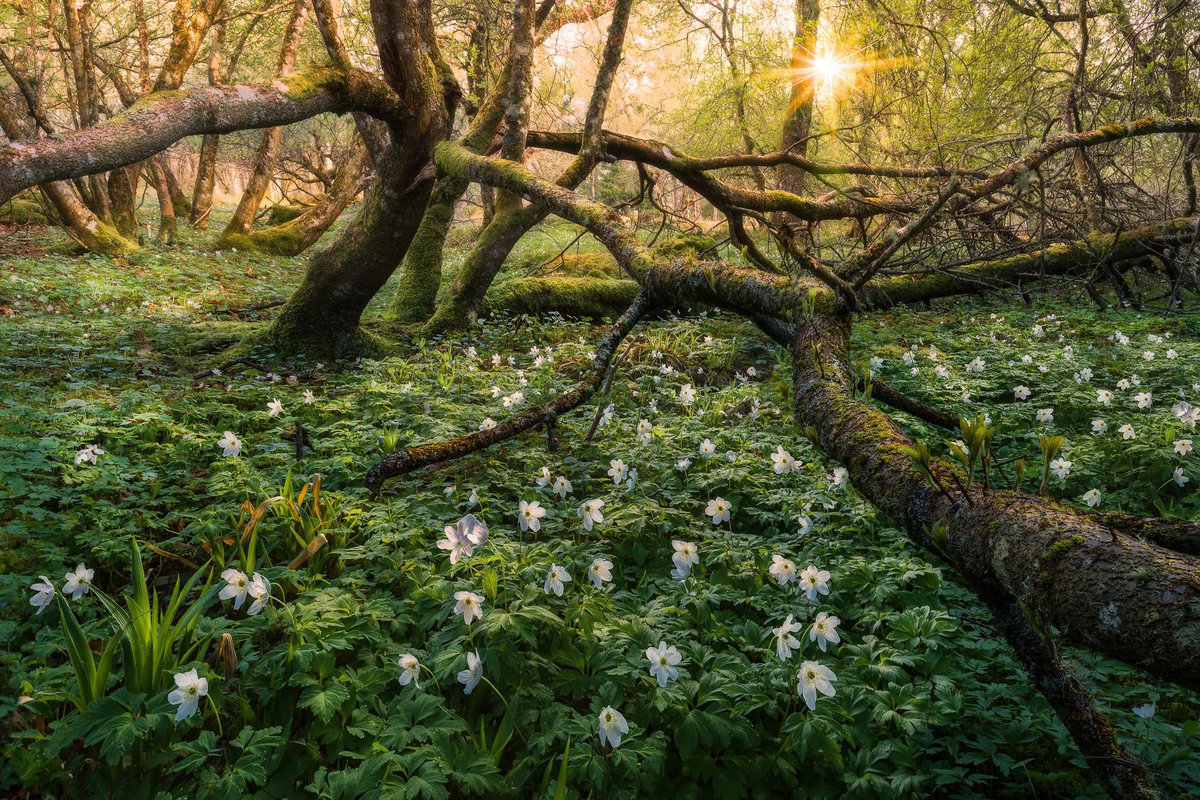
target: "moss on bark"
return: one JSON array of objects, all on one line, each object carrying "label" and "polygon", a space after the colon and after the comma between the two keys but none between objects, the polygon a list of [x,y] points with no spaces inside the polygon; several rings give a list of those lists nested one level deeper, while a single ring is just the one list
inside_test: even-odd
[{"label": "moss on bark", "polygon": [[484,308],[489,311],[506,311],[522,314],[530,314],[556,312],[569,317],[583,317],[599,319],[617,316],[627,308],[637,295],[639,287],[636,281],[585,277],[514,278],[493,286],[485,297]]},{"label": "moss on bark", "polygon": [[436,181],[425,213],[401,264],[399,284],[390,309],[396,321],[403,324],[424,323],[435,313],[437,294],[441,285],[445,245],[452,223],[455,206],[467,187],[467,180],[443,176]]},{"label": "moss on bark", "polygon": [[280,203],[271,207],[267,213],[267,224],[270,226],[277,226],[291,221],[295,219],[305,212],[306,208],[302,206]]},{"label": "moss on bark", "polygon": [[299,255],[310,243],[304,229],[293,220],[286,223],[257,231],[222,236],[218,245],[223,248],[235,248],[239,250],[288,257]]}]

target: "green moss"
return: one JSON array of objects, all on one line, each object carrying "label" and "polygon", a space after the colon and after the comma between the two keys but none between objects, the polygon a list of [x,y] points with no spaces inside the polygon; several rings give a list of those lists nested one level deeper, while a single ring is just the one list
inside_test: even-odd
[{"label": "green moss", "polygon": [[19,197],[15,197],[0,206],[0,221],[11,222],[19,224],[55,224],[40,204],[34,201]]},{"label": "green moss", "polygon": [[348,82],[344,73],[331,67],[323,67],[298,71],[284,78],[278,80],[284,85],[283,94],[290,99],[297,102],[303,102],[322,90],[348,89]]},{"label": "green moss", "polygon": [[281,203],[273,206],[269,209],[267,217],[267,222],[269,226],[277,226],[291,221],[297,218],[307,210],[304,206],[283,204]]},{"label": "green moss", "polygon": [[485,295],[485,308],[492,312],[502,310],[517,313],[539,313],[556,312],[569,317],[581,317],[600,318],[617,316],[627,308],[640,290],[635,281],[582,277],[558,277],[554,278],[517,278],[496,285]]},{"label": "green moss", "polygon": [[111,256],[125,255],[140,249],[137,243],[123,236],[113,227],[103,222],[96,220],[94,225],[86,230],[75,230],[71,231],[73,238],[77,238],[81,245],[89,251]]},{"label": "green moss", "polygon": [[341,335],[334,335],[323,332],[318,333],[300,332],[299,328],[287,324],[285,319],[281,318],[269,326],[261,328],[242,338],[211,361],[215,364],[222,363],[240,358],[251,357],[268,362],[274,362],[278,357],[289,358],[302,355],[310,360],[330,361],[355,357],[379,358],[384,356],[394,349],[394,342],[360,327]]},{"label": "green moss", "polygon": [[282,256],[297,256],[310,244],[305,229],[294,221],[245,234],[237,233],[222,236],[216,243],[216,249],[235,248],[240,251]]},{"label": "green moss", "polygon": [[614,258],[606,250],[596,252],[569,252],[547,259],[543,253],[534,253],[519,261],[513,269],[520,274],[536,272],[537,277],[578,277],[615,278],[621,277],[621,272]]},{"label": "green moss", "polygon": [[437,294],[441,284],[446,241],[451,229],[455,204],[467,187],[467,183],[459,179],[442,177],[436,183],[420,224],[406,252],[401,265],[401,274],[397,292],[391,305],[391,311],[396,321],[402,324],[422,323],[430,319],[435,310]]},{"label": "green moss", "polygon": [[[162,102],[183,99],[189,96],[193,92],[182,89],[164,89],[152,93],[138,99],[128,107],[127,114],[131,114],[149,110]],[[124,115],[118,115],[102,122],[99,124],[119,124],[125,122]]]},{"label": "green moss", "polygon": [[1048,562],[1052,564],[1056,562],[1065,553],[1069,550],[1082,545],[1085,541],[1084,537],[1080,535],[1076,535],[1059,541],[1055,543],[1048,549],[1046,557]]},{"label": "green moss", "polygon": [[707,256],[712,257],[718,247],[718,242],[711,237],[703,234],[687,234],[666,238],[656,243],[651,249],[652,256],[656,259],[684,258],[695,259]]}]

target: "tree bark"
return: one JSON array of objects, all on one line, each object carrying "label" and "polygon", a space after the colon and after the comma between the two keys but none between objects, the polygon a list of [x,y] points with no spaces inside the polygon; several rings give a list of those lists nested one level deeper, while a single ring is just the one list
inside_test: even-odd
[{"label": "tree bark", "polygon": [[[218,242],[217,246],[227,246],[231,237],[248,232],[252,226],[262,201],[268,190],[279,150],[283,132],[281,127],[273,127],[264,132],[257,151],[251,174],[238,205]],[[287,78],[293,72],[306,19],[308,6],[306,0],[294,0],[282,45],[276,73],[279,79]]]},{"label": "tree bark", "polygon": [[149,160],[146,165],[147,170],[153,181],[158,198],[159,206],[159,227],[157,239],[159,244],[168,245],[174,244],[177,234],[176,215],[166,173],[163,156],[159,155]]},{"label": "tree bark", "polygon": [[[815,431],[815,443],[829,456],[844,465],[858,490],[918,542],[935,549],[972,585],[995,596],[1021,601],[1068,638],[1190,688],[1200,687],[1200,561],[1129,535],[1095,518],[1040,497],[976,488],[949,497],[928,483],[903,449],[913,443],[887,415],[855,397],[849,348],[850,318],[829,292],[820,293],[811,319],[795,312],[809,296],[807,287],[745,267],[724,264],[654,263],[645,247],[610,210],[501,159],[477,156],[453,143],[444,143],[437,151],[438,165],[447,172],[498,185],[589,229],[659,305],[670,307],[685,301],[712,303],[743,314],[796,318],[793,390],[797,422]],[[931,468],[945,486],[955,486],[954,467],[936,460]],[[1178,227],[1194,238],[1193,219]],[[1073,250],[1056,255],[1063,262],[1072,262]]]},{"label": "tree bark", "polygon": [[203,137],[199,155],[196,180],[194,187],[189,223],[192,228],[198,230],[206,230],[209,225],[209,219],[213,203],[213,197],[220,137],[215,134],[207,134]]},{"label": "tree bark", "polygon": [[100,173],[148,159],[186,136],[271,127],[299,121],[324,113],[342,113],[358,109],[385,120],[406,119],[395,91],[365,73],[316,68],[270,84],[215,87],[151,94],[103,125],[79,130],[58,138],[42,138],[27,142],[14,142],[0,150],[0,203],[21,190],[41,183]]},{"label": "tree bark", "polygon": [[[485,295],[517,241],[548,214],[547,209],[535,204],[522,206],[520,196],[507,191],[499,191],[496,197],[494,215],[467,256],[448,294],[429,320],[427,328],[435,332],[464,327],[479,312]],[[615,5],[586,117],[578,154],[558,178],[557,184],[572,190],[584,181],[598,162],[603,144],[603,121],[612,86],[622,57],[624,40],[632,8],[632,0],[618,0]],[[528,111],[513,110],[518,104],[510,101],[508,125],[502,153],[508,160],[518,162],[523,159],[527,136]],[[521,69],[521,61],[514,58],[512,70]],[[513,96],[521,91],[514,82]],[[513,126],[521,126],[518,134],[513,131]],[[515,52],[523,52],[514,41]]]},{"label": "tree bark", "polygon": [[[811,66],[817,47],[817,31],[820,15],[820,0],[795,0],[794,10],[795,24],[790,65],[790,97],[781,135],[780,150],[803,157],[807,155],[808,143],[812,125],[816,82]],[[776,169],[777,184],[779,189],[801,196],[805,189],[806,172],[792,163],[782,163]],[[785,217],[782,221],[789,228],[796,222]]]},{"label": "tree bark", "polygon": [[390,123],[388,147],[379,160],[376,176],[353,219],[330,246],[314,256],[302,282],[264,337],[279,351],[336,356],[373,349],[373,342],[358,328],[362,311],[399,265],[411,243],[425,211],[433,183],[432,152],[449,131],[460,91],[447,64],[442,60],[428,7],[402,0],[373,0],[370,11],[386,82],[400,96],[407,115]]},{"label": "tree bark", "polygon": [[113,222],[116,229],[121,235],[136,241],[138,224],[136,211],[137,197],[136,199],[138,170],[134,168],[119,168],[108,173],[108,189],[113,211]]},{"label": "tree bark", "polygon": [[186,194],[166,159],[162,157],[160,164],[163,174],[175,217],[186,219],[190,217],[191,209],[191,200]]},{"label": "tree bark", "polygon": [[[189,218],[189,225],[196,230],[208,230],[212,205],[220,138],[215,134],[207,134],[203,137],[198,158],[196,179],[193,188],[193,193]],[[224,48],[228,27],[226,21],[221,21],[217,25],[209,53],[207,74],[210,87],[225,83],[228,76],[226,63],[224,57]],[[244,43],[244,39],[238,45],[239,49]],[[345,65],[334,65],[340,67]]]},{"label": "tree bark", "polygon": [[[794,398],[797,423],[816,430],[819,448],[848,469],[851,481],[862,494],[917,541],[934,549],[972,585],[1025,603],[1071,639],[1190,688],[1200,687],[1200,573],[1196,559],[1147,543],[1047,499],[979,488],[949,498],[925,480],[902,449],[913,443],[885,414],[854,398],[849,342],[850,322],[847,314],[837,314],[799,326],[794,351]],[[944,486],[954,486],[951,466],[935,462],[934,469]]]},{"label": "tree bark", "polygon": [[[65,181],[44,182],[39,188],[47,204],[53,207],[63,227],[74,240],[89,250],[107,255],[122,255],[137,249],[137,244],[97,217],[80,199],[73,186]],[[27,136],[35,135],[38,128],[37,121],[38,113],[23,113],[4,102],[0,102],[0,129],[10,141],[7,150],[29,148],[38,142],[51,140],[33,140],[32,144],[20,141]],[[0,206],[22,189],[36,185],[40,181],[32,181],[0,198]],[[4,151],[0,151],[0,175],[5,168]],[[3,194],[3,179],[0,177],[0,194]],[[29,103],[31,94],[24,97]]]},{"label": "tree bark", "polygon": [[68,234],[86,250],[110,256],[124,255],[138,249],[136,242],[123,236],[113,227],[102,221],[83,203],[70,185],[64,181],[53,181],[41,185],[40,189],[54,206]]},{"label": "tree bark", "polygon": [[332,185],[316,202],[295,218],[281,224],[243,234],[223,237],[224,243],[239,248],[283,256],[296,256],[317,242],[360,191],[363,176],[371,161],[366,148],[361,142],[357,142],[350,155],[339,165]]}]

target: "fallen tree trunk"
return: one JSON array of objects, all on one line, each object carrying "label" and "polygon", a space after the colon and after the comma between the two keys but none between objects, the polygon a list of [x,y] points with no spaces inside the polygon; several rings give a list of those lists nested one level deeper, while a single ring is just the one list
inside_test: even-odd
[{"label": "fallen tree trunk", "polygon": [[[537,177],[519,165],[474,154],[453,143],[445,143],[435,152],[440,169],[515,192],[588,229],[657,303],[668,308],[690,302],[711,303],[745,315],[796,318],[804,301],[822,311],[797,325],[794,348],[794,400],[798,423],[816,430],[816,443],[825,454],[844,465],[857,489],[917,541],[938,550],[973,586],[1026,603],[1069,639],[1191,688],[1200,688],[1200,560],[1147,542],[1050,500],[1009,492],[973,490],[966,496],[952,500],[924,480],[903,449],[913,443],[885,413],[855,398],[849,347],[850,317],[830,291],[811,293],[807,285],[742,266],[684,261],[656,264],[645,247],[610,209]],[[1195,219],[1151,226],[1162,235],[1195,237]],[[1070,247],[1044,254],[1043,262],[1077,268],[1078,256]],[[924,290],[932,296],[945,296],[946,288],[940,275]],[[936,464],[944,485],[954,485],[949,464]],[[911,291],[904,301],[916,300],[922,292]],[[1145,235],[1124,235],[1144,244]],[[993,265],[983,269],[996,278]]]},{"label": "fallen tree trunk", "polygon": [[[1200,688],[1200,561],[1123,533],[1093,517],[1048,499],[1003,491],[986,491],[979,487],[949,497],[922,477],[904,450],[914,443],[883,412],[855,398],[849,349],[850,319],[842,312],[799,326],[793,353],[795,413],[800,426],[815,429],[819,448],[848,469],[852,484],[885,515],[905,528],[914,539],[932,548],[956,568],[968,583],[1022,601],[1071,639],[1190,688]],[[953,465],[935,463],[934,469],[944,486],[955,486]]]}]

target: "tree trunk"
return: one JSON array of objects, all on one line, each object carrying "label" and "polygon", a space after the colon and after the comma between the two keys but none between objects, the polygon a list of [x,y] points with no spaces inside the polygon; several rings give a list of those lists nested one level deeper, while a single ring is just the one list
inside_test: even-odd
[{"label": "tree trunk", "polygon": [[449,68],[442,59],[427,6],[400,0],[372,0],[372,20],[386,82],[402,97],[407,114],[391,123],[386,151],[379,157],[377,173],[355,216],[331,245],[314,256],[302,282],[264,337],[279,351],[335,356],[374,349],[374,343],[359,327],[362,312],[398,266],[413,239],[426,208],[434,180],[431,165],[433,150],[449,131],[460,91]]},{"label": "tree trunk", "polygon": [[[816,53],[820,6],[819,0],[795,0],[794,12],[795,24],[790,65],[790,98],[782,130],[780,150],[806,157],[812,124],[816,81],[812,68],[812,60]],[[780,189],[799,195],[804,194],[806,172],[794,164],[782,163],[776,169],[777,184]],[[797,221],[791,219],[784,219],[790,226]]]},{"label": "tree trunk", "polygon": [[370,162],[368,151],[360,141],[349,156],[339,167],[331,186],[320,199],[297,217],[281,224],[239,235],[224,237],[226,243],[237,248],[284,256],[296,256],[317,242],[343,211],[359,193],[363,175]]},{"label": "tree trunk", "polygon": [[403,260],[396,292],[392,302],[391,310],[397,322],[406,324],[427,322],[437,309],[436,299],[441,283],[446,237],[451,227],[456,205],[468,186],[468,181],[441,175],[436,181],[421,223]]},{"label": "tree trunk", "polygon": [[[1062,630],[1072,639],[1190,688],[1200,687],[1200,574],[1195,559],[1127,535],[1097,519],[1043,498],[975,487],[948,497],[920,475],[903,449],[913,443],[884,413],[855,398],[850,376],[854,372],[849,350],[850,316],[842,314],[799,324],[794,349],[794,398],[797,423],[814,429],[821,450],[847,468],[853,485],[889,518],[904,527],[913,539],[934,549],[972,585],[1023,602],[1047,624]],[[957,485],[948,475],[957,468],[935,462],[934,471],[947,488]]]},{"label": "tree trunk", "polygon": [[[1097,517],[1042,498],[977,487],[948,496],[928,482],[904,450],[914,444],[887,415],[855,396],[849,347],[850,317],[829,290],[809,296],[808,286],[737,264],[691,263],[677,259],[659,264],[613,211],[500,159],[480,157],[449,141],[438,148],[437,163],[443,171],[512,191],[587,229],[602,242],[625,271],[637,279],[655,306],[672,307],[695,302],[712,303],[752,318],[790,316],[797,319],[793,350],[794,401],[797,419],[824,453],[845,466],[856,489],[919,542],[935,549],[973,586],[994,596],[1019,601],[1068,638],[1190,688],[1200,687],[1200,575],[1196,558],[1136,538]],[[1117,252],[1123,248],[1195,240],[1196,220],[1179,220],[1111,237],[1100,237],[1023,257],[1045,275],[1079,269],[1079,253]],[[943,487],[957,487],[957,468],[935,459],[930,469]],[[972,274],[998,281],[1022,268],[994,262]],[[951,285],[943,276],[931,276],[927,296],[945,296]],[[988,286],[963,275],[959,294],[985,290]],[[804,303],[812,303],[810,314],[796,313]],[[1107,238],[1109,247],[1093,247]]]},{"label": "tree trunk", "polygon": [[[136,242],[123,236],[113,227],[97,217],[80,199],[71,183],[64,180],[43,183],[40,188],[47,202],[53,206],[65,230],[79,244],[89,250],[107,255],[122,255],[138,249]],[[25,152],[45,140],[31,139],[37,132],[37,120],[41,115],[34,103],[23,113],[13,104],[0,101],[0,129],[11,142],[7,151]],[[18,191],[33,185],[34,181],[22,182],[5,191],[4,181],[0,178],[0,203],[6,202]],[[22,78],[6,58],[5,65],[20,86]],[[33,103],[32,94],[23,93],[26,103]],[[0,167],[5,166],[4,152],[0,150]]]},{"label": "tree trunk", "polygon": [[[282,128],[272,128],[264,132],[257,152],[251,175],[236,209],[217,244],[219,246],[227,246],[231,236],[247,233],[252,226],[263,199],[268,191],[282,136]],[[283,78],[289,76],[293,71],[307,15],[308,6],[305,0],[294,0],[278,63],[277,76]]]},{"label": "tree trunk", "polygon": [[177,233],[176,216],[163,162],[163,156],[157,156],[146,163],[147,174],[151,177],[156,192],[159,205],[159,226],[157,238],[159,244],[167,245],[174,244]]},{"label": "tree trunk", "polygon": [[219,146],[219,135],[209,134],[203,137],[198,163],[189,223],[194,230],[206,230],[209,225],[209,218],[213,202],[213,195]]},{"label": "tree trunk", "polygon": [[174,211],[174,216],[183,219],[189,218],[191,211],[191,201],[183,189],[165,157],[160,159],[160,164]]},{"label": "tree trunk", "polygon": [[137,217],[137,182],[139,170],[135,168],[119,168],[108,173],[108,188],[112,206],[114,227],[122,235],[136,241],[138,224]]},{"label": "tree trunk", "polygon": [[[480,310],[485,295],[516,242],[549,213],[543,206],[522,204],[520,195],[498,188],[494,215],[468,254],[456,279],[445,298],[428,322],[428,330],[434,332],[465,327]],[[620,63],[633,0],[618,0],[614,8],[601,60],[589,104],[578,154],[559,176],[557,185],[569,189],[577,188],[590,173],[599,159],[603,138],[602,126],[611,89]],[[513,23],[527,25],[527,30],[514,38],[510,67],[513,78],[506,107],[506,132],[501,152],[503,157],[518,163],[522,160],[527,140],[528,104],[531,82],[529,65],[525,62],[533,35],[533,3],[524,8],[518,3]],[[518,78],[521,69],[525,79]]]},{"label": "tree trunk", "polygon": [[138,245],[134,241],[123,236],[114,228],[101,220],[79,199],[70,184],[64,181],[56,181],[39,186],[43,192],[55,208],[68,234],[83,247],[89,251],[112,256],[123,255],[138,249]]}]

